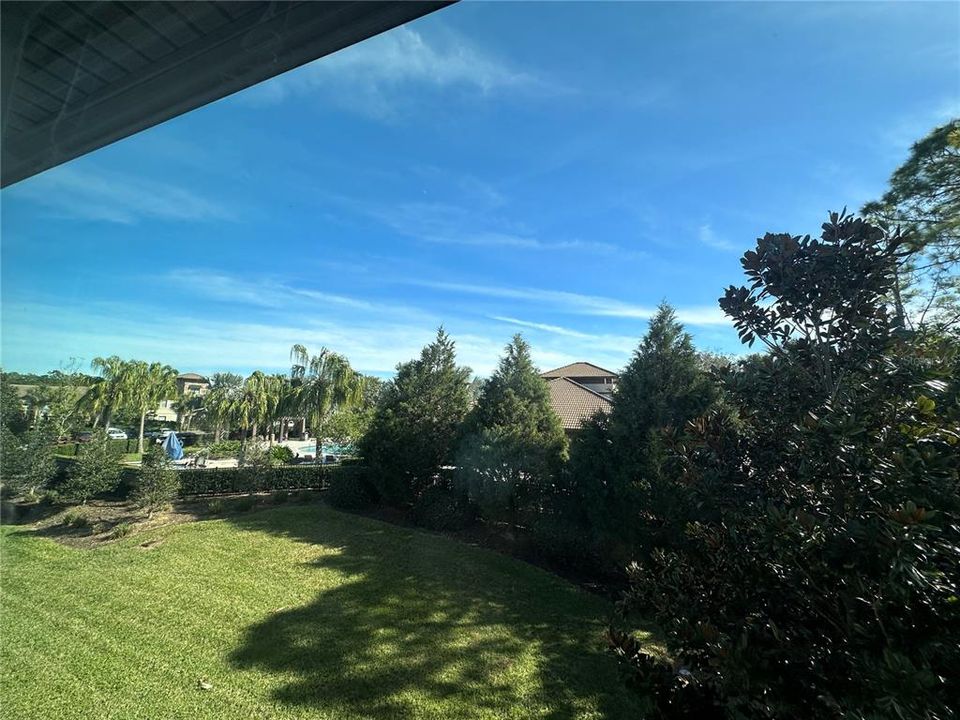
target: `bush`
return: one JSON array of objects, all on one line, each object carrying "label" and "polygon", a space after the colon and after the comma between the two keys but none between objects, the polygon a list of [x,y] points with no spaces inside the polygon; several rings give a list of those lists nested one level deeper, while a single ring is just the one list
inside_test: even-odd
[{"label": "bush", "polygon": [[61,524],[68,527],[77,528],[83,528],[91,526],[91,520],[84,510],[80,508],[70,508],[64,512],[61,518]]},{"label": "bush", "polygon": [[602,556],[595,541],[593,531],[582,519],[582,512],[577,508],[571,507],[573,500],[568,498],[550,498],[545,503],[540,513],[532,519],[529,529],[530,539],[535,549],[543,557],[566,566],[594,572],[614,572],[621,568],[611,567],[609,559]]},{"label": "bush", "polygon": [[294,453],[288,446],[282,445],[275,445],[270,448],[269,453],[270,457],[278,464],[288,464],[294,459]]},{"label": "bush", "polygon": [[225,505],[223,499],[214,499],[207,502],[205,509],[207,514],[214,515],[220,515],[224,513],[225,509]]},{"label": "bush", "polygon": [[112,529],[110,533],[110,538],[115,540],[123,538],[131,534],[134,529],[134,525],[128,522],[121,522]]},{"label": "bush", "polygon": [[338,468],[315,465],[299,465],[295,466],[269,467],[260,469],[248,467],[230,468],[200,469],[190,468],[176,471],[181,484],[180,493],[182,496],[261,492],[323,487],[328,476]]},{"label": "bush", "polygon": [[184,453],[189,455],[196,454],[202,454],[211,459],[225,459],[238,457],[241,447],[241,442],[238,440],[227,440],[205,446],[196,446],[184,449]]},{"label": "bush", "polygon": [[149,518],[156,511],[169,505],[178,495],[180,488],[180,480],[177,470],[173,467],[162,449],[154,447],[145,454],[136,485],[133,492],[133,500],[137,506],[147,511]]},{"label": "bush", "polygon": [[62,495],[75,502],[85,503],[92,497],[115,489],[120,481],[119,453],[112,448],[105,432],[101,430],[93,434],[91,441],[82,446],[76,462],[70,467],[68,477],[59,489]]},{"label": "bush", "polygon": [[289,500],[290,494],[286,491],[277,491],[273,493],[271,500],[275,504],[281,504],[285,503]]},{"label": "bush", "polygon": [[326,498],[332,506],[345,510],[362,510],[374,504],[377,498],[375,490],[369,481],[366,469],[358,467],[339,467],[336,472],[331,474],[326,494]]},{"label": "bush", "polygon": [[476,511],[463,493],[457,493],[441,484],[436,484],[423,491],[415,503],[412,512],[412,518],[416,524],[438,531],[454,531],[468,527],[476,521]]},{"label": "bush", "polygon": [[750,286],[729,288],[720,302],[746,343],[758,338],[773,349],[768,357],[744,364],[728,378],[728,396],[737,400],[738,422],[719,410],[661,434],[663,488],[686,500],[680,513],[649,518],[664,530],[648,536],[657,542],[629,569],[631,588],[621,608],[654,619],[664,631],[673,666],[646,654],[619,628],[611,628],[611,644],[666,717],[858,718],[921,720],[952,717],[960,694],[960,613],[956,590],[960,581],[960,465],[958,337],[911,333],[892,319],[886,308],[904,252],[901,239],[859,220],[833,214],[819,239],[767,234],[742,260]]}]

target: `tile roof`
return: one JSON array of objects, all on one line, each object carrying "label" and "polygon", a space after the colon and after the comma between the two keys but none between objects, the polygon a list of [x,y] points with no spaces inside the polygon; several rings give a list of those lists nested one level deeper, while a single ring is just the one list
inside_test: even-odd
[{"label": "tile roof", "polygon": [[579,361],[542,373],[542,377],[547,378],[577,377],[616,378],[617,374],[588,362]]},{"label": "tile roof", "polygon": [[575,430],[580,429],[582,422],[590,417],[599,410],[608,412],[611,406],[611,400],[567,378],[554,378],[547,380],[551,396],[551,404],[558,415],[565,430]]}]

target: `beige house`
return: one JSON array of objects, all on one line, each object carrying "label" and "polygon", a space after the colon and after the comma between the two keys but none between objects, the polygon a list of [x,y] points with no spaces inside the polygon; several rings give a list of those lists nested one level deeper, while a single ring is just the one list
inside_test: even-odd
[{"label": "beige house", "polygon": [[579,430],[583,422],[599,411],[608,412],[611,406],[611,398],[616,386],[617,374],[588,362],[577,362],[542,373],[542,377],[546,380],[550,390],[552,406],[560,418],[565,431],[569,433]]},{"label": "beige house", "polygon": [[179,416],[176,406],[178,405],[180,396],[201,397],[209,391],[210,383],[209,379],[196,373],[185,373],[178,376],[176,381],[178,398],[162,400],[155,411],[151,414],[150,418],[163,422],[179,422]]}]

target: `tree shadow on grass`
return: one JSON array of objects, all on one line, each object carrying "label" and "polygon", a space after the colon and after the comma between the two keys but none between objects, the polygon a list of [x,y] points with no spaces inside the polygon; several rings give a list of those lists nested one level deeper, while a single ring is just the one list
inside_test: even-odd
[{"label": "tree shadow on grass", "polygon": [[275,699],[284,704],[365,718],[462,717],[638,717],[641,702],[623,687],[614,662],[600,647],[606,604],[569,587],[559,579],[512,560],[462,546],[447,539],[317,508],[263,512],[229,519],[241,528],[283,535],[334,550],[311,562],[318,572],[331,573],[331,586],[307,606],[281,610],[248,629],[244,644],[231,655],[233,666],[283,675],[286,684],[275,691]]}]

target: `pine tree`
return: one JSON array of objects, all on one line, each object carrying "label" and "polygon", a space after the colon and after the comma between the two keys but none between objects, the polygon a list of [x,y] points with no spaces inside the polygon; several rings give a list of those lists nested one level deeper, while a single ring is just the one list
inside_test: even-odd
[{"label": "pine tree", "polygon": [[476,405],[467,420],[458,455],[458,483],[479,506],[483,515],[489,519],[516,519],[517,513],[536,504],[543,487],[553,481],[567,457],[567,441],[559,418],[551,406],[548,386],[531,361],[529,344],[517,334],[508,345],[495,373],[484,385]]},{"label": "pine tree", "polygon": [[631,360],[619,378],[609,417],[594,420],[579,434],[574,445],[569,479],[591,526],[603,542],[613,540],[629,555],[643,539],[647,523],[657,524],[659,515],[674,513],[684,494],[676,488],[670,475],[662,437],[665,432],[682,431],[688,422],[704,414],[719,399],[716,385],[704,370],[692,342],[670,306],[661,304]]},{"label": "pine tree", "polygon": [[453,464],[455,443],[470,404],[469,385],[471,370],[456,364],[455,343],[441,327],[432,343],[423,348],[419,358],[399,365],[396,376],[384,389],[371,424],[360,443],[360,452],[371,471],[371,479],[384,501],[399,506],[411,502],[427,487],[433,483],[441,468]]}]

